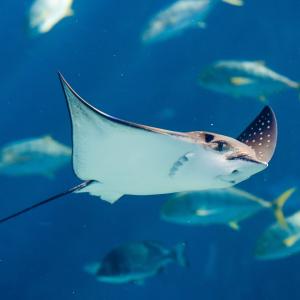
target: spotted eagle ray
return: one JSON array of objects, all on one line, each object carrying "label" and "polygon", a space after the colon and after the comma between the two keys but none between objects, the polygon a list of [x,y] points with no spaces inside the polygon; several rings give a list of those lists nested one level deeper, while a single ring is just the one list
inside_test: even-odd
[{"label": "spotted eagle ray", "polygon": [[204,131],[178,132],[146,126],[122,120],[111,116],[95,108],[77,94],[59,73],[60,79],[66,98],[72,125],[73,147],[72,159],[74,172],[83,182],[75,187],[53,196],[0,220],[0,223],[6,221],[44,204],[74,192],[87,192],[104,200],[113,203],[124,195],[150,195],[230,187],[265,169],[273,155],[277,140],[277,124],[275,116],[271,108],[267,105],[249,126],[236,139],[218,134]]}]

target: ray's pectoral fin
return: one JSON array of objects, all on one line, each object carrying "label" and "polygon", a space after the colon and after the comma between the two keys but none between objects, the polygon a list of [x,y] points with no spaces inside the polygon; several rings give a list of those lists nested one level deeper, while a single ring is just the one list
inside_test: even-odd
[{"label": "ray's pectoral fin", "polygon": [[195,155],[196,154],[192,152],[188,152],[180,157],[178,159],[172,166],[170,170],[169,175],[170,177],[174,177],[184,166],[192,160]]},{"label": "ray's pectoral fin", "polygon": [[103,184],[94,181],[93,183],[75,192],[78,193],[82,193],[86,192],[90,194],[91,195],[100,197],[103,200],[112,204],[118,200],[124,195],[122,194],[117,192],[106,190],[105,186]]},{"label": "ray's pectoral fin", "polygon": [[264,108],[251,124],[241,133],[237,139],[242,142],[249,146],[255,151],[257,158],[264,163],[268,163],[271,159],[274,153],[276,147],[277,141],[277,123],[275,115],[271,108],[269,106],[265,106]]},{"label": "ray's pectoral fin", "polygon": [[[152,153],[151,148],[154,144],[168,152],[173,149],[173,144],[183,144],[175,137],[186,137],[186,134],[174,132],[166,130],[133,123],[110,116],[92,106],[78,95],[65,80],[60,74],[60,78],[67,102],[70,114],[72,124],[73,146],[73,168],[77,177],[82,180],[94,180],[94,184],[88,188],[82,190],[81,192],[88,192],[93,195],[98,196],[111,203],[117,201],[124,193],[124,191],[119,192],[119,183],[122,182],[122,176],[130,176],[130,174],[136,167],[124,162],[125,159],[135,159],[132,148],[143,157],[149,157]],[[115,179],[111,179],[107,180],[107,177],[114,177],[108,174],[118,173],[120,165],[125,166],[122,175]],[[185,159],[183,157],[181,162],[178,163],[170,173],[175,173]],[[166,167],[165,172],[167,176],[171,165]],[[125,174],[128,167],[128,175]],[[110,186],[112,181],[114,186]]]}]

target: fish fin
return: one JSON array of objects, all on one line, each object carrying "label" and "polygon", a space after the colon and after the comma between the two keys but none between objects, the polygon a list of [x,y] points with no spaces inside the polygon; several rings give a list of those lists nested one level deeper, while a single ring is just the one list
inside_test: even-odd
[{"label": "fish fin", "polygon": [[205,29],[207,26],[208,25],[204,22],[198,22],[197,25],[198,28]]},{"label": "fish fin", "polygon": [[175,176],[182,167],[194,157],[195,153],[191,152],[188,152],[179,158],[173,165],[170,170],[169,175],[171,177]]},{"label": "fish fin", "polygon": [[112,204],[119,200],[123,195],[123,194],[112,192],[103,192],[101,195],[101,199]]},{"label": "fish fin", "polygon": [[101,198],[103,200],[112,204],[121,198],[124,195],[117,192],[109,191],[105,190],[105,186],[102,184],[98,182],[92,182],[94,183],[83,188],[75,192],[78,193],[82,193],[86,192],[93,196],[97,196]]},{"label": "fish fin", "polygon": [[136,279],[138,280],[133,280],[132,283],[139,286],[143,286],[145,282],[143,279]]},{"label": "fish fin", "polygon": [[287,229],[288,227],[283,211],[284,210],[282,210],[286,202],[296,190],[296,188],[290,188],[284,192],[272,202],[273,206],[274,212],[275,217],[279,225],[283,228]]},{"label": "fish fin", "polygon": [[266,64],[266,62],[262,60],[258,60],[257,62],[256,60],[256,63],[262,66],[265,66]]},{"label": "fish fin", "polygon": [[46,33],[50,31],[55,25],[56,24],[48,23],[46,24],[44,24],[40,29],[40,33]]},{"label": "fish fin", "polygon": [[187,267],[189,264],[186,255],[186,242],[181,242],[174,247],[173,251],[173,255],[176,261],[179,265],[183,267]]},{"label": "fish fin", "polygon": [[244,1],[242,0],[222,0],[223,2],[234,6],[242,6],[244,5]]},{"label": "fish fin", "polygon": [[252,79],[245,77],[231,77],[230,79],[230,83],[233,85],[237,86],[241,86],[250,84],[254,81]]},{"label": "fish fin", "polygon": [[268,102],[268,100],[266,96],[264,95],[260,95],[258,99],[263,103],[264,103],[264,104]]},{"label": "fish fin", "polygon": [[298,235],[293,235],[288,238],[283,240],[284,245],[287,247],[291,247],[299,240],[300,236]]},{"label": "fish fin", "polygon": [[70,8],[69,8],[66,13],[65,16],[65,17],[69,17],[74,16],[74,10]]},{"label": "fish fin", "polygon": [[101,263],[95,262],[91,262],[93,263],[90,263],[84,266],[84,271],[89,274],[94,275],[96,275],[98,271],[101,266]]},{"label": "fish fin", "polygon": [[228,223],[229,227],[234,230],[238,231],[240,228],[239,224],[235,221],[232,221]]},{"label": "fish fin", "polygon": [[212,210],[202,209],[197,209],[195,212],[196,215],[200,217],[204,217],[212,214],[213,213]]},{"label": "fish fin", "polygon": [[53,141],[53,139],[51,135],[47,134],[48,135],[43,136],[43,139],[46,141]]}]

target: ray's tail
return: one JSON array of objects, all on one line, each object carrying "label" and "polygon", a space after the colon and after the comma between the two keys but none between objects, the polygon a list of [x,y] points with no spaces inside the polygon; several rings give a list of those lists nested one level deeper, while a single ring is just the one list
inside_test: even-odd
[{"label": "ray's tail", "polygon": [[1,219],[0,218],[0,223],[3,223],[9,220],[19,216],[28,212],[36,208],[46,204],[57,199],[69,194],[74,193],[72,192],[78,191],[85,187],[89,185],[94,181],[92,180],[87,180],[89,181],[85,181],[80,184],[65,191],[50,197],[35,204],[34,204],[31,206],[17,212]]}]

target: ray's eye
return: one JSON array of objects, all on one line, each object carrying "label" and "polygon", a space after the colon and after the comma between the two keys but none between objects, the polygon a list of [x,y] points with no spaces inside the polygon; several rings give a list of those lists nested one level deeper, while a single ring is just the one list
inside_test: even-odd
[{"label": "ray's eye", "polygon": [[212,134],[205,134],[205,142],[207,143],[211,143],[209,142],[213,141],[214,137]]},{"label": "ray's eye", "polygon": [[214,150],[215,150],[219,152],[225,152],[230,150],[230,147],[228,143],[223,141],[218,141],[214,142],[215,145]]}]

